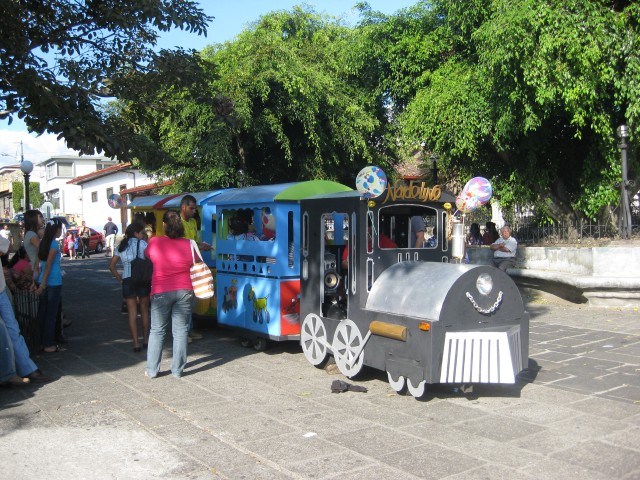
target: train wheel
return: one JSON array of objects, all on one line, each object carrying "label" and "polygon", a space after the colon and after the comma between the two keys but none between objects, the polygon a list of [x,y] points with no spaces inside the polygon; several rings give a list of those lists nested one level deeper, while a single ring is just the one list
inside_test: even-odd
[{"label": "train wheel", "polygon": [[306,316],[301,325],[301,335],[300,340],[304,355],[311,364],[321,369],[328,359],[327,348],[328,344],[327,339],[326,329],[322,320],[318,315],[311,313]]},{"label": "train wheel", "polygon": [[262,351],[266,350],[267,346],[267,339],[261,337],[256,339],[254,345],[253,345],[255,350],[258,351]]},{"label": "train wheel", "polygon": [[426,392],[426,382],[427,381],[423,380],[417,384],[417,386],[413,385],[410,379],[407,379],[407,387],[410,394],[416,398],[420,398],[423,397]]},{"label": "train wheel", "polygon": [[240,345],[245,348],[251,346],[251,342],[248,338],[244,337],[241,337],[240,340]]},{"label": "train wheel", "polygon": [[388,380],[390,385],[397,393],[402,395],[406,394],[407,390],[407,383],[405,377],[401,375],[395,381],[390,372],[387,372],[388,376]]},{"label": "train wheel", "polygon": [[363,338],[356,324],[351,319],[346,319],[341,321],[336,330],[332,344],[332,349],[336,363],[341,373],[350,378],[354,377],[362,370],[364,357],[363,355],[364,345]]}]

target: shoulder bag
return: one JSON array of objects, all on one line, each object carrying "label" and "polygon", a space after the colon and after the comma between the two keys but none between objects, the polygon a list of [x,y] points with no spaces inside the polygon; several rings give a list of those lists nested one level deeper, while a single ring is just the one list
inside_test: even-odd
[{"label": "shoulder bag", "polygon": [[148,258],[139,258],[139,245],[140,241],[138,238],[136,248],[136,255],[135,259],[131,261],[131,278],[135,286],[141,288],[149,288],[151,284],[153,269],[153,264]]},{"label": "shoulder bag", "polygon": [[[192,265],[190,269],[190,275],[194,293],[197,298],[207,299],[213,297],[214,295],[213,277],[210,268],[201,260],[202,258],[197,244],[192,239],[191,241]],[[200,261],[196,263],[196,253]]]}]

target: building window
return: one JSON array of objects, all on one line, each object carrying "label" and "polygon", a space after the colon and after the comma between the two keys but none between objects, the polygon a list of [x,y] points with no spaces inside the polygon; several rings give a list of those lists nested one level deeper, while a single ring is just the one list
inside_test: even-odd
[{"label": "building window", "polygon": [[97,161],[96,164],[96,171],[99,171],[107,168],[115,164],[115,162],[103,162]]},{"label": "building window", "polygon": [[112,187],[106,189],[106,196],[108,200],[112,194],[113,195],[114,192]]},{"label": "building window", "polygon": [[97,192],[93,191],[95,192],[91,192],[91,202],[93,203],[97,203],[98,199],[98,195]]},{"label": "building window", "polygon": [[119,191],[125,190],[127,187],[127,185],[125,184],[121,185],[120,184]]},{"label": "building window", "polygon": [[70,162],[68,163],[60,163],[57,162],[46,165],[46,175],[47,181],[54,178],[59,177],[73,178],[74,174],[74,164]]}]

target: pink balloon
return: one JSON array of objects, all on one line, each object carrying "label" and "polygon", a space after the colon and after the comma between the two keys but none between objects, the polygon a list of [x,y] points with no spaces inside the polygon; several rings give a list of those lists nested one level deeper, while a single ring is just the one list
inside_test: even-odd
[{"label": "pink balloon", "polygon": [[470,213],[476,210],[481,204],[477,198],[469,192],[464,190],[456,197],[456,205],[457,209],[464,213]]},{"label": "pink balloon", "polygon": [[475,177],[468,181],[463,190],[463,192],[467,192],[478,199],[480,205],[484,205],[491,199],[492,195],[492,187],[490,182],[486,178],[480,177]]}]

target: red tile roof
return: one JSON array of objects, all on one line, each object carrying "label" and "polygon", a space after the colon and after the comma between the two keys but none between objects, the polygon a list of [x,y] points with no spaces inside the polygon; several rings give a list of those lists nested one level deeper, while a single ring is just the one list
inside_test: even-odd
[{"label": "red tile roof", "polygon": [[109,175],[116,172],[123,170],[129,169],[133,166],[129,161],[124,163],[119,163],[88,174],[76,177],[68,181],[67,184],[77,184],[79,185],[98,178]]},{"label": "red tile roof", "polygon": [[145,192],[149,192],[156,189],[161,188],[172,185],[174,182],[174,180],[167,180],[167,181],[151,184],[144,185],[136,187],[125,189],[118,192],[120,195],[127,194],[139,194]]}]

